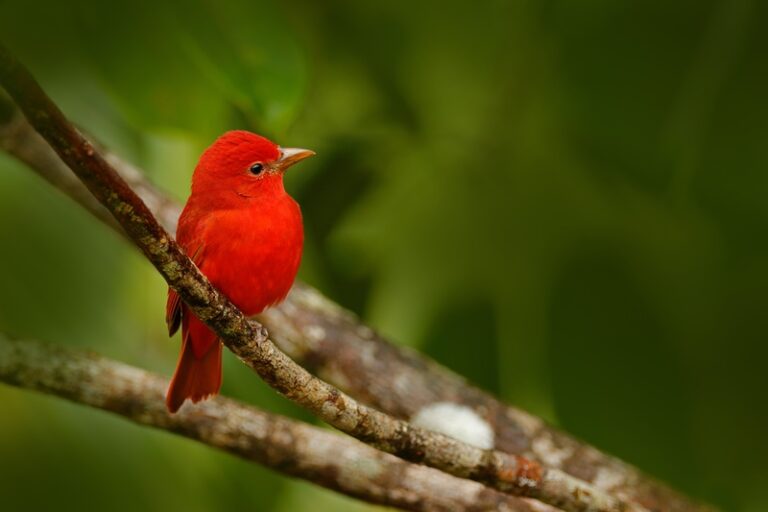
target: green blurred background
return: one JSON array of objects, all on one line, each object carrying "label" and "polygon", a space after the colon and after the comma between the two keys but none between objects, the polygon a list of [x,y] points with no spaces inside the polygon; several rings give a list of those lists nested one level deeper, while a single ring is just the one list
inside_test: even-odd
[{"label": "green blurred background", "polygon": [[[239,0],[166,3],[0,0],[0,37],[27,63],[68,115],[183,201],[197,156],[221,132],[234,128],[254,129],[284,144],[314,148],[319,155],[288,175],[288,188],[304,207],[308,242],[300,276],[399,342],[415,346],[489,390],[702,499],[739,511],[768,511],[768,428],[766,360],[768,351],[768,9],[763,2],[744,0],[455,2],[253,1]],[[363,510],[367,507],[187,441],[55,399],[4,387],[0,389],[0,510],[275,510]],[[90,349],[170,376],[179,342],[166,340],[163,318],[165,286],[153,269],[121,239],[15,161],[0,154],[0,332]],[[232,358],[227,357],[223,392],[291,416],[299,414]]]}]

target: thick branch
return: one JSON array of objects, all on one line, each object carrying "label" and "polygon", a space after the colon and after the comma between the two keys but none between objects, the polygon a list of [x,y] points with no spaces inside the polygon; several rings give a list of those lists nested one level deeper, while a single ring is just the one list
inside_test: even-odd
[{"label": "thick branch", "polygon": [[510,494],[532,497],[567,511],[601,511],[640,510],[558,470],[545,468],[533,461],[494,450],[482,450],[446,436],[415,427],[358,403],[337,389],[314,377],[278,349],[269,339],[265,327],[249,322],[239,310],[212,286],[157,221],[144,203],[91,144],[76,130],[23,66],[0,46],[0,81],[30,122],[100,202],[107,207],[133,241],[195,314],[218,334],[223,343],[276,390],[338,429],[371,445],[409,461],[418,462],[460,477],[473,479]]},{"label": "thick branch", "polygon": [[275,469],[285,474],[301,478],[365,501],[409,510],[430,512],[504,510],[515,512],[555,512],[552,508],[524,498],[517,498],[489,489],[478,483],[453,477],[433,469],[408,463],[351,439],[220,397],[172,415],[167,412],[163,399],[166,380],[156,375],[89,353],[72,351],[51,345],[28,341],[11,341],[0,335],[0,382],[59,396],[74,402],[115,413],[140,424],[172,432]]}]

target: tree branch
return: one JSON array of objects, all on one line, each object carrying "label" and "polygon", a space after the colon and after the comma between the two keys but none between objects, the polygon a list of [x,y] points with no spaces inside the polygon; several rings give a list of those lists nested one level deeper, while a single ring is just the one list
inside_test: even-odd
[{"label": "tree branch", "polygon": [[75,351],[37,342],[8,340],[0,334],[0,382],[65,398],[73,402],[115,413],[137,423],[178,434],[290,475],[368,502],[415,511],[432,512],[502,510],[513,512],[555,512],[551,507],[523,498],[517,498],[489,489],[478,483],[453,477],[434,469],[408,463],[349,438],[219,397],[171,415],[166,410],[163,397],[167,381],[159,376],[94,354]]},{"label": "tree branch", "polygon": [[409,461],[421,463],[459,477],[472,479],[513,495],[532,497],[567,511],[613,512],[643,508],[622,501],[556,469],[546,468],[534,461],[494,450],[484,450],[465,444],[447,436],[416,427],[358,403],[352,398],[311,375],[282,352],[271,342],[264,327],[247,319],[229,300],[216,290],[160,225],[145,204],[92,145],[77,131],[40,87],[29,72],[4,49],[0,46],[0,81],[33,126],[101,203],[108,208],[129,236],[198,318],[215,331],[224,344],[274,389],[336,428],[375,447]]}]

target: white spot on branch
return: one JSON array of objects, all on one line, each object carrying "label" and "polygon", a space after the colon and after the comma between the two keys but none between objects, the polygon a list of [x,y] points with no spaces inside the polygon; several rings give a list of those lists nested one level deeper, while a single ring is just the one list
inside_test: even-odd
[{"label": "white spot on branch", "polygon": [[438,402],[427,405],[417,412],[411,419],[412,424],[419,427],[441,433],[468,444],[484,449],[492,449],[494,445],[494,433],[489,423],[468,407],[450,402]]}]

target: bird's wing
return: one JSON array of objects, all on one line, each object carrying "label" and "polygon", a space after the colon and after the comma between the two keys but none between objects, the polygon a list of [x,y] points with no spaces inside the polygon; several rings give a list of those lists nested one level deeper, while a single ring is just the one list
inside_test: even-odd
[{"label": "bird's wing", "polygon": [[169,336],[173,336],[180,326],[181,322],[181,310],[180,297],[173,289],[169,287],[166,308],[166,320]]},{"label": "bird's wing", "polygon": [[[169,336],[173,336],[178,329],[181,323],[181,302],[180,297],[176,291],[169,287],[166,308],[166,322],[169,334]],[[199,267],[201,267],[203,260],[203,246],[201,242],[191,257],[192,261]]]},{"label": "bird's wing", "polygon": [[[198,210],[191,208],[188,203],[180,217],[176,237],[178,243],[197,266],[202,269],[204,258],[204,243],[208,217],[201,214]],[[181,323],[181,309],[182,304],[179,296],[175,290],[169,287],[166,308],[166,322],[170,337],[177,331]]]}]

